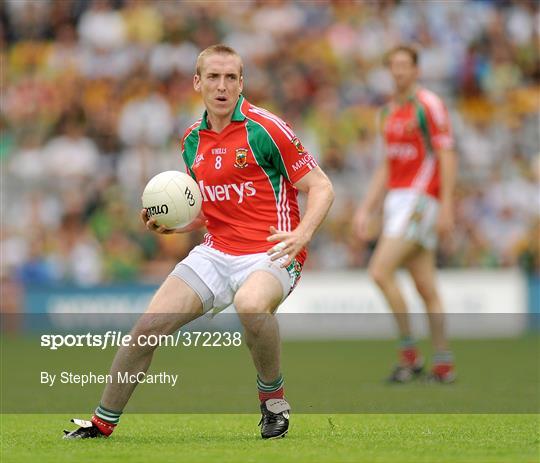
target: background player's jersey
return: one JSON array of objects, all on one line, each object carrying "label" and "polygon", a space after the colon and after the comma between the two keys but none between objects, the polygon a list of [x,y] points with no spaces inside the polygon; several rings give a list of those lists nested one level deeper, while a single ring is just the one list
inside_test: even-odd
[{"label": "background player's jersey", "polygon": [[440,98],[432,92],[425,89],[418,88],[407,102],[401,105],[392,102],[381,111],[382,128],[389,171],[389,175],[387,187],[391,189],[401,188],[414,189],[439,198],[439,176],[438,161],[434,150],[449,149],[453,146],[450,124],[446,107]]},{"label": "background player's jersey", "polygon": [[[208,129],[205,112],[203,118],[188,128],[182,140],[182,155],[190,173],[199,185],[203,198],[202,210],[208,221],[204,244],[228,254],[239,255],[264,252],[274,245],[266,240],[269,235],[269,227],[273,226],[282,231],[293,231],[300,221],[297,199],[297,191],[292,185],[317,166],[316,161],[303,147],[288,125],[272,113],[252,105],[241,95],[234,111],[231,122],[220,134]],[[296,258],[301,264],[305,259],[306,253],[304,249]]]}]

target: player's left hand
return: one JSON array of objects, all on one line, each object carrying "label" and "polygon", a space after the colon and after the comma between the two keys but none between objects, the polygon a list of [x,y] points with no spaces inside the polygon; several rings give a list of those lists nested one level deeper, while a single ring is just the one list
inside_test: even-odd
[{"label": "player's left hand", "polygon": [[270,235],[266,240],[277,244],[268,250],[267,254],[272,256],[270,260],[274,261],[286,255],[286,260],[280,265],[283,269],[290,265],[296,256],[310,241],[310,236],[297,229],[290,232],[281,231],[270,225]]},{"label": "player's left hand", "polygon": [[440,210],[438,215],[437,226],[436,226],[439,237],[443,238],[447,238],[451,236],[454,229],[454,215],[451,207],[446,207],[442,206]]},{"label": "player's left hand", "polygon": [[141,220],[145,225],[148,230],[161,234],[171,234],[176,233],[176,229],[169,229],[163,226],[158,225],[155,218],[148,217],[147,213],[147,209],[143,208],[140,213]]}]

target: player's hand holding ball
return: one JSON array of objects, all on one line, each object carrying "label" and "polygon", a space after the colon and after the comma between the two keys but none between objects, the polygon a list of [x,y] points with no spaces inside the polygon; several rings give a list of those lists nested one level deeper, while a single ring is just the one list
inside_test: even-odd
[{"label": "player's hand holding ball", "polygon": [[167,171],[154,176],[148,183],[143,191],[142,202],[141,219],[149,230],[162,234],[167,234],[185,232],[198,227],[191,226],[200,216],[202,201],[202,196],[196,182],[187,174],[176,171]]},{"label": "player's hand holding ball", "polygon": [[143,208],[140,213],[141,220],[142,220],[148,230],[153,231],[157,233],[164,234],[170,234],[178,232],[176,229],[171,229],[158,225],[156,219],[152,217],[148,219],[148,210],[145,208]]}]

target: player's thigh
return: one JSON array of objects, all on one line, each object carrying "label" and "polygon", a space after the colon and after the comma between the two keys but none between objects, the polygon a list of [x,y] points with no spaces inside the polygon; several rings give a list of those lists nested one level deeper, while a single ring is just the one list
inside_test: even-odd
[{"label": "player's thigh", "polygon": [[389,275],[393,274],[399,267],[403,265],[421,249],[418,244],[413,241],[407,240],[400,237],[392,237],[382,236],[379,240],[369,264],[369,271],[371,276],[378,281]]},{"label": "player's thigh", "polygon": [[269,314],[274,312],[284,298],[284,291],[283,286],[276,276],[269,272],[264,270],[257,270],[249,274],[249,275],[239,288],[234,297],[234,305],[239,315],[246,314]]},{"label": "player's thigh", "polygon": [[406,261],[405,266],[412,278],[420,295],[425,299],[433,298],[436,294],[436,266],[435,251],[427,248],[422,248]]},{"label": "player's thigh", "polygon": [[203,312],[201,299],[194,290],[181,279],[170,275],[164,282],[154,295],[147,310],[139,319],[133,331],[138,334],[169,334],[174,332],[182,326],[199,317]]}]

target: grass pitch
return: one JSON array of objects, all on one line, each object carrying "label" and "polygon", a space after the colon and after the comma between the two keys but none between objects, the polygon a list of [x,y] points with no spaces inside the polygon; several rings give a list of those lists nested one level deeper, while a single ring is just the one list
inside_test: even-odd
[{"label": "grass pitch", "polygon": [[1,415],[2,439],[0,458],[1,463],[38,462],[143,462],[159,463],[164,462],[256,462],[265,461],[274,463],[357,462],[419,463],[426,462],[523,463],[540,461],[540,420],[538,415],[320,415],[297,414],[292,416],[290,432],[286,438],[274,441],[261,441],[257,426],[259,415],[138,415],[123,416],[121,425],[111,438],[86,441],[65,441],[60,438],[62,427],[74,427],[65,415]]},{"label": "grass pitch", "polygon": [[[416,383],[389,387],[383,381],[396,359],[395,342],[387,340],[283,342],[282,355],[286,394],[296,414],[462,414],[515,414],[540,412],[540,336],[526,336],[514,339],[453,340],[452,345],[457,361],[457,382],[449,387]],[[175,388],[165,385],[139,385],[125,410],[127,415],[139,413],[172,414],[249,414],[258,411],[254,370],[248,349],[243,346],[233,349],[198,348],[194,349],[159,348],[149,371],[178,373],[180,378]],[[53,388],[40,383],[40,371],[45,370],[57,374],[64,370],[76,373],[107,373],[116,349],[98,350],[87,348],[72,348],[56,351],[43,350],[35,338],[0,339],[0,392],[1,412],[11,414],[68,414],[72,416],[87,415],[97,404],[103,388],[103,384],[93,384],[82,387],[77,384],[57,384]],[[429,361],[429,346],[422,342],[422,351]]]},{"label": "grass pitch", "polygon": [[[39,384],[39,369],[79,368],[105,372],[115,351],[101,352],[69,349],[53,353],[45,351],[34,341],[25,339],[1,340],[0,401],[1,463],[147,462],[218,463],[234,462],[303,463],[331,462],[440,463],[539,463],[540,457],[539,338],[535,336],[516,339],[456,340],[451,343],[458,360],[458,382],[451,386],[416,383],[390,387],[381,383],[395,357],[395,343],[388,341],[288,342],[283,345],[287,396],[293,407],[290,433],[284,440],[262,441],[257,426],[259,415],[251,414],[257,405],[253,373],[247,349],[177,351],[169,348],[159,352],[152,366],[154,370],[181,368],[184,380],[178,390],[138,386],[118,429],[111,438],[87,441],[63,441],[62,428],[75,429],[69,418],[88,418],[101,392],[102,385],[82,389],[77,386],[51,388]],[[84,413],[63,413],[82,409]],[[191,414],[172,414],[188,410]],[[222,413],[233,410],[237,415]],[[203,410],[208,414],[193,414]]]}]

